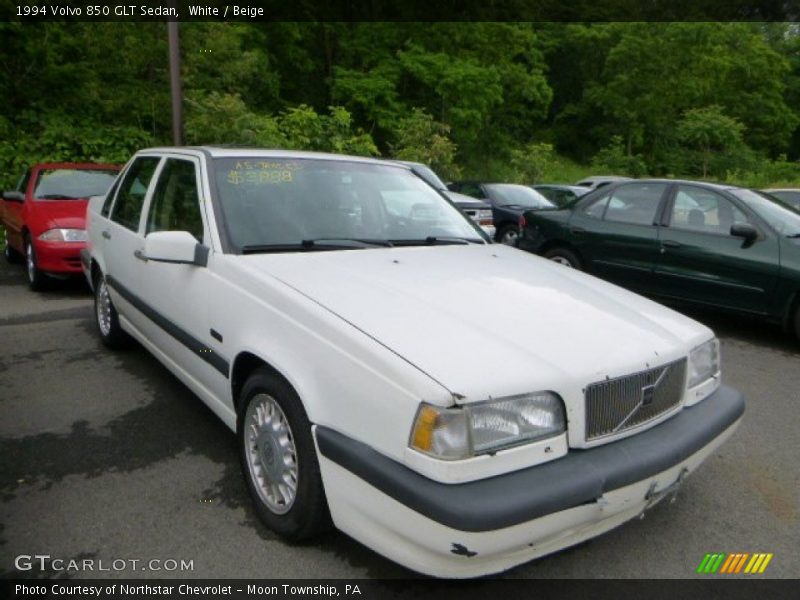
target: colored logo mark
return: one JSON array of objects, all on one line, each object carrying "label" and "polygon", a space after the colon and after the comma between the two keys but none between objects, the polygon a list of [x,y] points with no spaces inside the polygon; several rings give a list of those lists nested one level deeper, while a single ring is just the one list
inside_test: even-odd
[{"label": "colored logo mark", "polygon": [[740,573],[751,574],[764,573],[773,556],[773,553],[707,553],[696,570],[697,573],[710,574],[736,574]]}]

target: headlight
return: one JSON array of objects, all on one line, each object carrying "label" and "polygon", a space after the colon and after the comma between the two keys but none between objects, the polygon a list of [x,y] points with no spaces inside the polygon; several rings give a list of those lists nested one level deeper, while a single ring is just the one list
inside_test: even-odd
[{"label": "headlight", "polygon": [[690,351],[689,358],[689,376],[688,387],[692,388],[716,375],[720,370],[720,359],[719,344],[718,339],[714,338]]},{"label": "headlight", "polygon": [[57,228],[46,231],[39,236],[39,239],[43,241],[60,242],[84,242],[88,240],[88,238],[86,230],[80,229],[67,229]]},{"label": "headlight", "polygon": [[423,403],[418,411],[411,437],[410,447],[441,459],[461,459],[502,449],[557,435],[565,431],[566,425],[564,406],[560,397],[551,392],[538,392],[467,405],[457,408],[441,408]]}]

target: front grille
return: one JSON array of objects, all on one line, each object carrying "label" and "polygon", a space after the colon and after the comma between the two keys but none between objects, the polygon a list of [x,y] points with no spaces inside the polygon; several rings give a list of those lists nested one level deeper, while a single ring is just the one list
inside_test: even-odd
[{"label": "front grille", "polygon": [[585,391],[586,421],[586,442],[625,431],[649,421],[677,406],[684,392],[687,362],[684,358],[669,364],[633,374],[590,384]]}]

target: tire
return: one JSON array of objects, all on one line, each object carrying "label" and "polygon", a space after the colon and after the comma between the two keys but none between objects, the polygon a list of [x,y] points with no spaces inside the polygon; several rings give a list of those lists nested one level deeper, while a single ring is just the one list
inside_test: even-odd
[{"label": "tire", "polygon": [[499,230],[496,235],[497,242],[514,247],[516,244],[519,233],[518,226],[514,225],[506,225]]},{"label": "tire", "polygon": [[120,326],[118,314],[109,295],[107,284],[103,275],[98,273],[94,280],[94,309],[95,323],[100,339],[107,348],[117,350],[130,346],[131,338]]},{"label": "tire", "polygon": [[569,249],[564,247],[556,247],[546,251],[543,255],[544,257],[557,263],[567,267],[579,270],[583,270],[582,264],[576,253]]},{"label": "tire", "polygon": [[46,274],[38,268],[38,263],[32,242],[27,235],[24,239],[26,273],[30,289],[34,291],[43,291],[49,286],[50,281]]},{"label": "tire", "polygon": [[[311,538],[329,528],[330,520],[310,423],[298,395],[282,378],[263,367],[256,370],[245,382],[240,395],[240,408],[237,432],[242,470],[258,516],[267,527],[286,540],[295,542]],[[283,482],[283,488],[278,488],[277,481]],[[284,461],[276,461],[282,454]]]},{"label": "tire", "polygon": [[13,248],[9,244],[7,238],[5,242],[4,252],[4,256],[7,262],[12,264],[16,264],[21,262],[21,255]]}]

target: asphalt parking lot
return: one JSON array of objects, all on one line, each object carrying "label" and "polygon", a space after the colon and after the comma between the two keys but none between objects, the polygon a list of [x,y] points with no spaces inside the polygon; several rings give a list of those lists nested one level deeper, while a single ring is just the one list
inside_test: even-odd
[{"label": "asphalt parking lot", "polygon": [[[389,578],[415,576],[343,535],[333,532],[310,544],[292,546],[282,542],[257,521],[240,475],[234,436],[202,403],[141,347],[117,354],[107,351],[95,336],[89,290],[79,281],[60,284],[47,293],[35,294],[27,290],[21,266],[0,264],[0,576],[139,577],[298,577]],[[631,522],[595,540],[517,568],[503,575],[510,578],[691,578],[706,552],[769,552],[775,555],[763,577],[800,577],[800,504],[800,345],[775,328],[736,318],[693,314],[716,330],[722,340],[724,381],[744,392],[749,403],[743,424],[733,438],[685,484],[676,503],[656,506],[644,520]],[[70,573],[15,571],[15,556],[44,554],[65,559],[191,560],[194,570],[182,572],[123,571]]]}]

